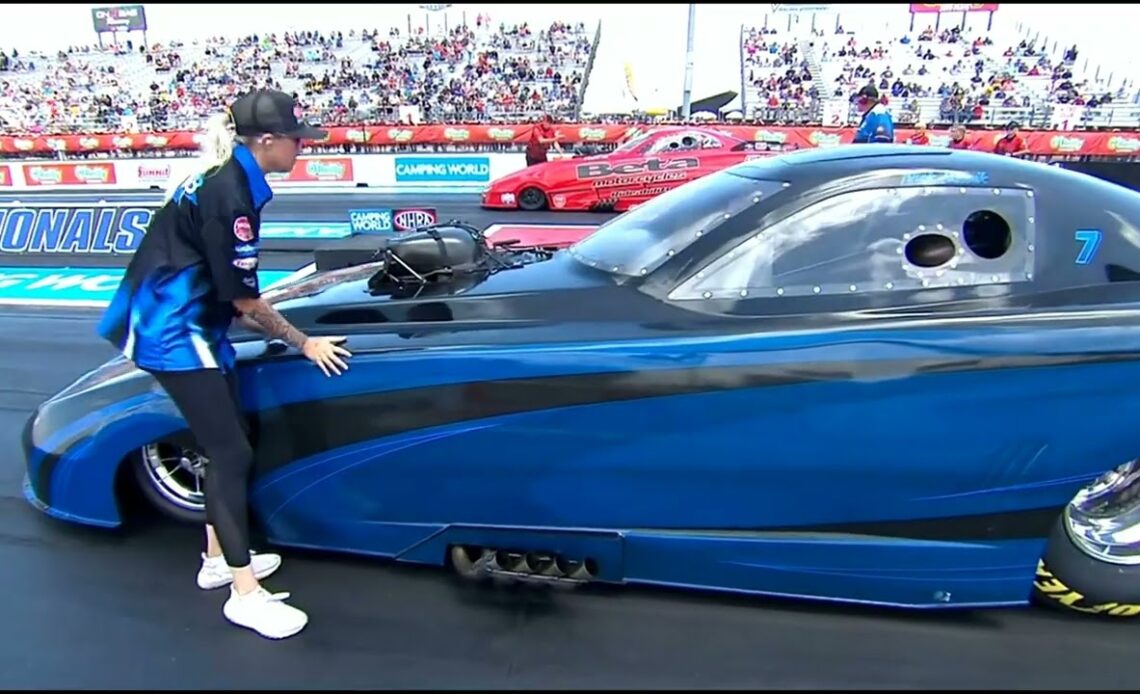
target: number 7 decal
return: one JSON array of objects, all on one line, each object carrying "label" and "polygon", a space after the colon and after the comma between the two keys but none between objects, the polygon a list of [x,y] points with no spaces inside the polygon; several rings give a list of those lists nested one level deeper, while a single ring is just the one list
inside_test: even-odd
[{"label": "number 7 decal", "polygon": [[1102,232],[1098,230],[1077,230],[1074,237],[1076,241],[1081,242],[1083,245],[1075,261],[1076,264],[1081,265],[1089,264],[1095,256],[1099,248],[1102,238]]}]

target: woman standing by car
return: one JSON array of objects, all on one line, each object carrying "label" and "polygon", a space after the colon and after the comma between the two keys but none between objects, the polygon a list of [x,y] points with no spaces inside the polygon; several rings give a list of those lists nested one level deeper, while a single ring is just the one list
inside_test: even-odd
[{"label": "woman standing by car", "polygon": [[100,332],[140,368],[152,374],[174,402],[209,461],[206,467],[206,548],[196,582],[202,590],[231,586],[222,612],[229,621],[274,639],[296,635],[308,622],[307,614],[283,603],[288,594],[270,594],[259,583],[282,564],[279,555],[253,553],[249,546],[247,488],[254,455],[242,410],[233,348],[226,335],[235,316],[269,337],[290,343],[329,375],[348,368],[342,358],[351,355],[340,344],[345,338],[307,337],[261,298],[257,272],[260,212],[272,196],[265,174],[291,171],[304,140],[322,138],[325,132],[298,121],[294,99],[281,91],[257,90],[238,98],[227,112],[209,122],[200,169],[169,191],[164,206],[156,212],[99,327]]}]

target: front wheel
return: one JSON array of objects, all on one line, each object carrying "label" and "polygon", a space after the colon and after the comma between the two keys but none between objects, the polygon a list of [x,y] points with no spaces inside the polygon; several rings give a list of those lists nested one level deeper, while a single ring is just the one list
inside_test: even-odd
[{"label": "front wheel", "polygon": [[1046,552],[1038,564],[1034,587],[1035,601],[1055,608],[1089,614],[1116,617],[1140,617],[1140,460],[1134,460],[1106,474],[1081,491],[1067,507],[1051,531]]},{"label": "front wheel", "polygon": [[208,463],[206,456],[173,443],[157,443],[142,447],[133,458],[132,465],[135,476],[144,497],[162,514],[177,521],[200,525],[206,522],[205,501],[205,468]]},{"label": "front wheel", "polygon": [[518,196],[518,205],[521,210],[528,211],[537,211],[547,208],[547,196],[541,189],[532,186],[523,189]]}]

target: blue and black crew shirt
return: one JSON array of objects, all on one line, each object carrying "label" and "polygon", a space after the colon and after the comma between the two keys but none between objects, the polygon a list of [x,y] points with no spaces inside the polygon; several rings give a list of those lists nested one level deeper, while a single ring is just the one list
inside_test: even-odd
[{"label": "blue and black crew shirt", "polygon": [[258,267],[260,211],[273,196],[267,180],[249,149],[236,144],[232,158],[208,173],[187,179],[165,205],[156,212],[97,330],[101,336],[110,341],[140,368],[156,372],[207,369],[232,370],[236,355],[227,335],[237,311],[231,302],[240,298],[259,298]]},{"label": "blue and black crew shirt", "polygon": [[894,143],[894,128],[893,117],[885,105],[879,103],[864,113],[857,132],[854,138],[854,143]]}]

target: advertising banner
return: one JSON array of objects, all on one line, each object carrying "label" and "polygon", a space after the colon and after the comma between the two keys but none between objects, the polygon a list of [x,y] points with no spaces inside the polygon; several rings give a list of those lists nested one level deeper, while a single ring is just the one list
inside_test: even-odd
[{"label": "advertising banner", "polygon": [[56,254],[127,254],[135,251],[142,239],[153,213],[153,208],[141,206],[57,205],[10,205],[0,207],[0,254],[41,253]]},{"label": "advertising banner", "polygon": [[393,210],[386,208],[380,209],[349,210],[350,227],[352,234],[389,234],[395,231],[393,223]]},{"label": "advertising banner", "polygon": [[130,5],[126,6],[104,7],[91,9],[94,30],[98,33],[110,33],[124,31],[147,31],[147,26],[144,5]]},{"label": "advertising banner", "polygon": [[403,210],[384,209],[372,210],[349,210],[349,225],[352,229],[352,234],[393,234],[398,231],[411,231],[434,224],[438,217],[433,207],[415,207]]},{"label": "advertising banner", "polygon": [[[0,254],[35,253],[84,255],[89,254],[129,254],[136,251],[157,208],[157,204],[111,204],[105,205],[54,203],[17,205],[0,203]],[[263,240],[296,239],[340,239],[353,235],[349,224],[334,222],[262,222],[260,235]]]},{"label": "advertising banner", "polygon": [[105,186],[117,184],[115,165],[110,162],[64,162],[62,163],[41,163],[24,165],[25,183],[30,186],[49,186],[62,185],[75,186],[80,185]]},{"label": "advertising banner", "polygon": [[136,165],[138,182],[145,185],[164,185],[170,182],[173,172],[173,168],[170,162],[158,160],[154,162],[141,161]]},{"label": "advertising banner", "polygon": [[456,183],[487,182],[491,181],[491,170],[490,159],[486,156],[397,156],[396,163],[396,183]]},{"label": "advertising banner", "polygon": [[393,222],[394,226],[397,231],[410,231],[422,227],[437,223],[438,217],[434,208],[407,208],[396,210],[393,217]]},{"label": "advertising banner", "polygon": [[395,209],[382,208],[372,209],[350,210],[349,215],[352,234],[391,234],[397,232],[410,231],[436,223],[438,217],[434,208],[415,208]]},{"label": "advertising banner", "polygon": [[349,182],[354,181],[353,160],[349,157],[310,157],[297,160],[290,172],[286,174],[273,173],[266,176],[268,182],[283,181],[298,183],[316,183]]},{"label": "advertising banner", "polygon": [[[339,157],[305,157],[305,170],[291,172],[287,180],[308,181],[356,181],[356,169],[366,167],[372,158],[396,158],[396,168],[375,173],[390,182],[489,182],[491,156],[447,155],[377,155]],[[66,135],[0,135],[0,153],[9,152],[50,154],[87,152],[197,150],[194,132],[173,132],[160,135],[141,133]],[[848,144],[853,141],[857,127],[739,125],[717,124],[717,130],[748,141],[780,144],[781,151]],[[1066,154],[1051,145],[1057,135],[1079,139],[1081,154],[1096,156],[1132,156],[1131,142],[1140,139],[1140,132],[1134,126],[1118,131],[1024,131],[1023,136],[1031,153],[1035,155]],[[395,128],[329,126],[329,138],[323,144],[329,146],[367,142],[370,146],[449,145],[451,129],[432,125]],[[630,126],[614,124],[581,125],[559,124],[554,127],[564,147],[576,143],[619,143],[629,134]],[[464,128],[463,144],[484,145],[512,141],[523,145],[529,136],[531,125],[520,125],[512,127],[472,125]],[[913,129],[899,127],[896,131],[896,141],[903,142],[914,133]],[[983,137],[1000,131],[971,128],[971,136]],[[306,164],[313,158],[334,164],[317,165],[315,174]],[[332,173],[336,161],[344,164],[343,174]],[[948,133],[948,128],[932,128],[931,133]],[[363,183],[372,183],[373,176],[361,176]],[[984,10],[998,5],[971,5]],[[1130,143],[1121,149],[1121,140]],[[933,8],[934,5],[911,6]],[[937,12],[932,8],[920,12]]]}]

